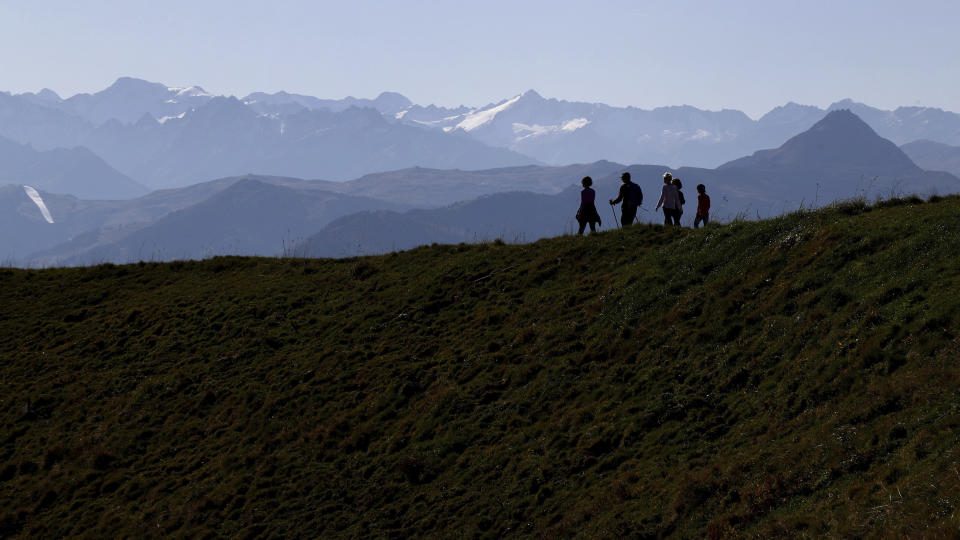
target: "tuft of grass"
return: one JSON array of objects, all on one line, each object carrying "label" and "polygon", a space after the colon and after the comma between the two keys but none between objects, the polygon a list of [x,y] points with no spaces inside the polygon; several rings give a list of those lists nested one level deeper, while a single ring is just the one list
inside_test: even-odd
[{"label": "tuft of grass", "polygon": [[437,245],[382,256],[336,260],[221,257],[210,260],[34,270],[0,269],[0,536],[589,536],[948,536],[957,529],[960,501],[958,356],[960,352],[960,198],[894,199],[869,206],[858,200],[761,221],[680,230],[651,226],[525,244]]}]

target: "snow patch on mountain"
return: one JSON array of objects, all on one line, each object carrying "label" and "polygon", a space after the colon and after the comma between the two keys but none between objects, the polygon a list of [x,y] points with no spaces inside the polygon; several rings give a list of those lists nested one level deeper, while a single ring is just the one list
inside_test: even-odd
[{"label": "snow patch on mountain", "polygon": [[695,133],[690,137],[690,140],[703,140],[711,138],[712,134],[710,132],[703,129],[697,129]]},{"label": "snow patch on mountain", "polygon": [[166,123],[168,120],[177,119],[183,119],[186,115],[186,111],[177,115],[167,116],[162,117],[157,119],[157,123],[158,122],[162,124]]},{"label": "snow patch on mountain", "polygon": [[472,131],[492,121],[500,113],[506,110],[519,101],[522,96],[522,94],[503,102],[499,105],[487,109],[477,110],[470,113],[459,123],[454,128],[461,129],[468,132]]},{"label": "snow patch on mountain", "polygon": [[37,190],[31,186],[23,185],[23,189],[30,199],[36,204],[44,218],[49,223],[53,225],[54,221],[51,214]]},{"label": "snow patch on mountain", "polygon": [[214,97],[213,95],[207,92],[202,88],[198,86],[189,86],[191,87],[180,88],[176,87],[168,88],[168,91],[179,97]]},{"label": "snow patch on mountain", "polygon": [[410,109],[400,112],[395,118],[404,120],[408,124],[426,128],[436,129],[441,128],[446,132],[456,129],[457,125],[466,115],[464,114],[444,117],[439,119],[428,120],[413,118],[406,118]]},{"label": "snow patch on mountain", "polygon": [[566,122],[561,126],[561,130],[567,132],[572,132],[585,126],[591,122],[586,118],[581,117]]},{"label": "snow patch on mountain", "polygon": [[517,122],[512,124],[513,132],[518,136],[517,141],[540,136],[556,133],[571,133],[589,124],[590,120],[581,117],[566,121],[558,125],[542,125],[536,124],[530,125]]}]

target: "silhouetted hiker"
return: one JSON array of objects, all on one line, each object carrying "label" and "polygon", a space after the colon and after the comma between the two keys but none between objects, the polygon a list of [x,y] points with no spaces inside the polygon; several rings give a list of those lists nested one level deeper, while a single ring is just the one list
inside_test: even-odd
[{"label": "silhouetted hiker", "polygon": [[637,211],[643,200],[643,196],[641,188],[636,184],[631,181],[631,176],[629,172],[624,172],[621,176],[622,184],[619,190],[618,197],[609,201],[612,206],[622,201],[621,210],[621,223],[624,227],[632,225],[636,217]]},{"label": "silhouetted hiker", "polygon": [[576,215],[576,218],[579,224],[579,228],[578,235],[582,235],[587,224],[589,223],[591,232],[596,232],[595,224],[603,225],[601,219],[595,206],[595,191],[590,187],[593,182],[591,177],[587,176],[582,179],[581,183],[584,188],[581,192],[581,203]]},{"label": "silhouetted hiker", "polygon": [[677,223],[679,226],[679,221],[682,216],[683,212],[683,205],[685,205],[685,198],[682,192],[682,183],[680,179],[676,177],[674,177],[671,184],[677,188],[678,202]]},{"label": "silhouetted hiker", "polygon": [[698,204],[694,224],[694,228],[699,228],[699,223],[702,223],[706,226],[709,222],[710,197],[706,193],[704,184],[699,184],[695,187],[698,193]]},{"label": "silhouetted hiker", "polygon": [[663,177],[664,184],[662,188],[661,196],[656,207],[656,211],[663,207],[665,225],[679,225],[679,197],[677,188],[672,183],[672,175],[666,172]]}]

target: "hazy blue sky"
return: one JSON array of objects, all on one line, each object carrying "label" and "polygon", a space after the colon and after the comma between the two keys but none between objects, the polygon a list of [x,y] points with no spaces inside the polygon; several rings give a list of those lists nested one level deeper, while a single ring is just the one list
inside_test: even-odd
[{"label": "hazy blue sky", "polygon": [[121,76],[132,76],[177,86],[199,85],[214,93],[243,95],[253,91],[285,90],[329,98],[372,97],[385,90],[399,91],[418,103],[483,105],[532,88],[547,97],[643,107],[684,104],[710,109],[737,108],[755,116],[788,101],[823,106],[845,97],[883,108],[910,105],[936,106],[960,112],[959,0],[877,0],[529,1],[521,0],[355,1],[121,0],[0,0],[0,90],[19,92],[51,88],[63,96],[100,90]]}]

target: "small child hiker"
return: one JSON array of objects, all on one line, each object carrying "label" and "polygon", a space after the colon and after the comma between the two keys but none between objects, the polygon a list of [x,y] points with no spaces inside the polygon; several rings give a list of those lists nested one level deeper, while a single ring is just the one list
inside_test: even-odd
[{"label": "small child hiker", "polygon": [[699,228],[699,224],[702,223],[705,227],[709,222],[710,198],[706,193],[705,186],[704,184],[698,184],[696,188],[698,195],[697,199],[698,203],[695,220],[694,221],[694,229]]}]

